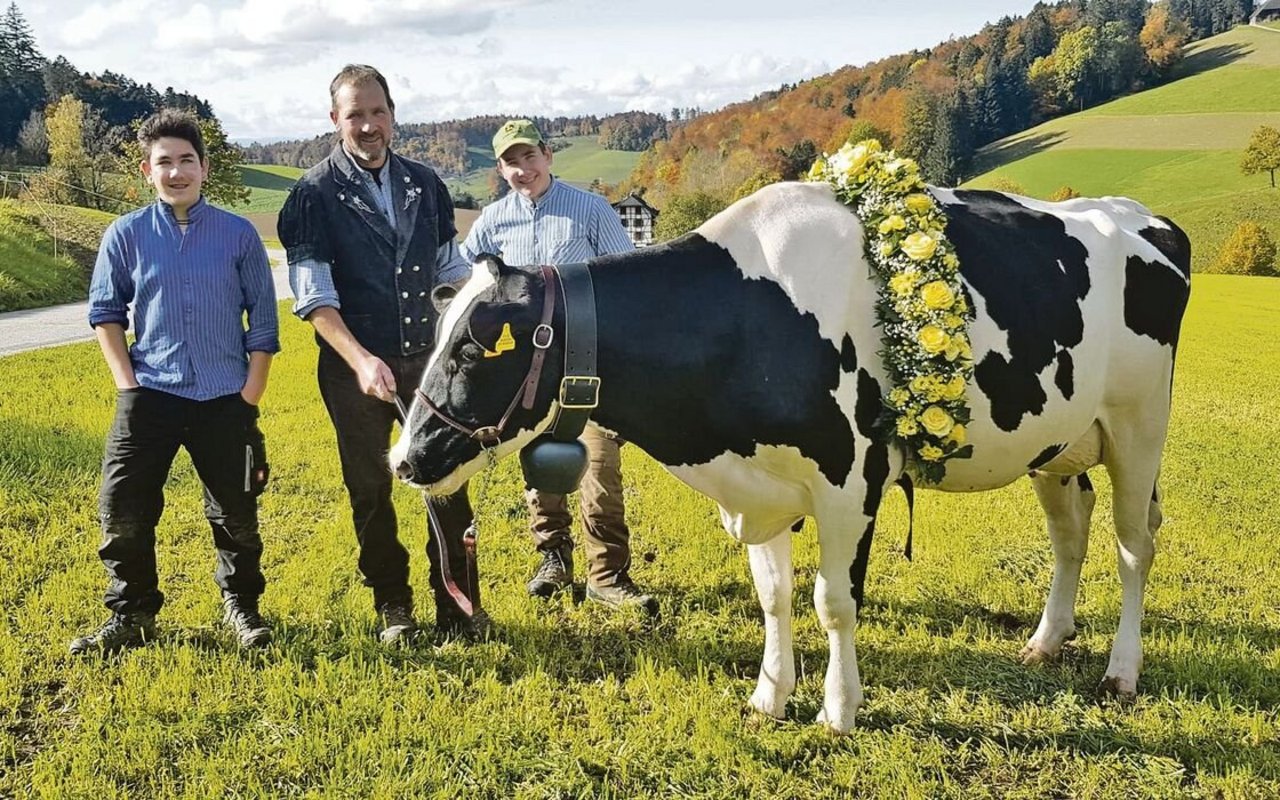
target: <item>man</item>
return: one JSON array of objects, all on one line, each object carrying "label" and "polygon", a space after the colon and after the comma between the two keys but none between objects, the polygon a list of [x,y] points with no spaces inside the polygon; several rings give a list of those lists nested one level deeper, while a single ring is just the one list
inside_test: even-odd
[{"label": "man", "polygon": [[[552,176],[553,154],[535,125],[527,119],[507,121],[492,138],[499,169],[512,192],[484,209],[460,249],[467,261],[474,261],[483,253],[496,254],[512,265],[559,265],[634,249],[616,213],[603,197],[571,187]],[[613,607],[634,605],[656,614],[657,603],[635,585],[630,576],[630,533],[625,521],[619,448],[623,442],[589,425],[581,436],[589,457],[589,467],[581,485],[579,502],[585,530],[588,566],[586,598]],[[573,583],[571,519],[565,496],[529,490],[526,497],[531,516],[530,531],[543,558],[527,588],[531,596],[549,597]]]},{"label": "man", "polygon": [[[273,354],[279,351],[276,297],[264,246],[247,220],[209,205],[200,192],[209,167],[198,122],[188,114],[167,110],[146,119],[137,133],[144,157],[140,168],[157,193],[157,202],[116,219],[104,234],[91,282],[88,315],[118,391],[115,417],[106,441],[99,504],[103,537],[99,552],[111,580],[104,600],[113,615],[100,629],[71,641],[71,654],[120,650],[153,639],[155,618],[165,599],[158,587],[154,532],[164,506],[163,487],[178,447],[186,447],[204,488],[204,507],[219,559],[215,575],[224,599],[224,620],[244,647],[264,646],[272,635],[259,613],[259,598],[264,589],[256,499],[268,477],[262,436],[256,422]],[[125,344],[131,306],[135,330],[134,346]]]},{"label": "man", "polygon": [[[452,204],[447,189],[430,168],[391,152],[395,108],[384,76],[369,65],[348,65],[330,82],[331,118],[340,139],[328,157],[309,170],[293,187],[279,215],[278,232],[287,252],[295,314],[313,325],[319,346],[317,374],[321,394],[336,433],[344,482],[348,491],[359,550],[358,564],[381,620],[380,639],[387,644],[406,641],[417,629],[409,580],[409,555],[397,538],[397,518],[391,501],[392,478],[386,459],[398,397],[408,406],[432,349],[436,314],[430,295],[434,285],[465,280],[471,268],[458,254]],[[482,634],[487,621],[480,608],[471,511],[465,488],[449,499],[428,501],[430,582],[435,596],[438,628],[447,633]]]}]

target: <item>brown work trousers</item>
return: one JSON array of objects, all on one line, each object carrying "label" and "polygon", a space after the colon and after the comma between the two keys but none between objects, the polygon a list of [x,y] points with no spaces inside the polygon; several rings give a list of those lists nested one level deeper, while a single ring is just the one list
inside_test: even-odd
[{"label": "brown work trousers", "polygon": [[[620,453],[620,448],[624,441],[589,425],[580,438],[588,452],[588,467],[579,488],[579,504],[585,536],[588,581],[597,586],[611,586],[628,571],[630,564],[629,530],[625,522]],[[540,551],[574,544],[569,531],[572,520],[566,496],[530,490],[525,494],[530,513],[530,528],[533,540]]]}]

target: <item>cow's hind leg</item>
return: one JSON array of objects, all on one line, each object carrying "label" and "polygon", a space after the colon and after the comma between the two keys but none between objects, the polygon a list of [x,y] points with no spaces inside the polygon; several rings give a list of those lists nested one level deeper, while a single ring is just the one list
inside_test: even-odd
[{"label": "cow's hind leg", "polygon": [[1104,461],[1113,482],[1113,500],[1117,542],[1117,559],[1122,588],[1121,614],[1108,666],[1100,689],[1127,701],[1135,696],[1142,663],[1141,627],[1145,587],[1154,554],[1154,537],[1161,520],[1157,481],[1165,428],[1160,425],[1158,431],[1138,430],[1113,433],[1113,445],[1105,448]]},{"label": "cow's hind leg", "polygon": [[751,706],[762,713],[780,719],[785,716],[785,706],[795,687],[796,681],[793,649],[792,622],[793,569],[791,556],[792,544],[790,531],[784,531],[766,543],[748,545],[750,567],[764,618],[765,644],[757,686],[750,699]]},{"label": "cow's hind leg", "polygon": [[[819,570],[815,581],[814,598],[817,615],[828,636],[829,656],[824,686],[824,704],[816,720],[843,734],[852,729],[856,712],[862,704],[863,695],[857,661],[854,638],[858,607],[852,593],[853,583],[850,567],[854,565],[860,536],[852,533],[848,525],[848,514],[836,518],[820,516],[817,521],[820,552]],[[862,520],[856,529],[868,535],[874,519],[856,515],[853,520]]]},{"label": "cow's hind leg", "polygon": [[1063,643],[1075,634],[1074,611],[1082,566],[1087,549],[1091,513],[1096,499],[1093,488],[1085,474],[1067,477],[1040,472],[1031,477],[1039,501],[1046,514],[1047,526],[1055,560],[1052,582],[1040,622],[1036,630],[1019,655],[1024,664],[1034,664],[1053,659],[1059,655]]}]

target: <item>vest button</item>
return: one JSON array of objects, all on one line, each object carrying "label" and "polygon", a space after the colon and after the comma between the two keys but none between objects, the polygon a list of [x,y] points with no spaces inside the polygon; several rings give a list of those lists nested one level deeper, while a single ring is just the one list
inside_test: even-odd
[{"label": "vest button", "polygon": [[414,272],[418,272],[420,270],[420,266],[418,265],[416,265],[412,268]]},{"label": "vest button", "polygon": [[398,267],[397,267],[395,271],[396,274],[398,275],[402,273],[402,268]]},{"label": "vest button", "polygon": [[409,293],[407,292],[402,292],[402,298],[404,299],[408,299],[409,297]]},{"label": "vest button", "polygon": [[407,341],[404,344],[405,349],[407,349],[411,347],[411,343]]},{"label": "vest button", "polygon": [[410,317],[406,317],[403,321],[407,324],[411,324],[412,323],[412,319]]}]

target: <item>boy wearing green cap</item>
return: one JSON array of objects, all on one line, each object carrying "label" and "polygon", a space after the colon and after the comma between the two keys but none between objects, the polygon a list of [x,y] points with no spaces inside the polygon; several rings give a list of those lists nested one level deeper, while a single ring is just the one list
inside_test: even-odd
[{"label": "boy wearing green cap", "polygon": [[[460,249],[464,258],[473,262],[483,253],[498,255],[511,266],[560,265],[634,249],[615,211],[602,196],[575,188],[555,178],[551,172],[553,153],[532,121],[520,118],[503,124],[492,139],[499,170],[511,190],[504,198],[485,207]],[[625,521],[619,451],[622,441],[589,425],[581,438],[589,455],[589,466],[580,488],[579,503],[586,535],[588,568],[586,598],[614,607],[637,606],[652,614],[657,610],[656,601],[637,587],[630,577],[630,533]],[[572,584],[573,573],[571,516],[564,496],[530,490],[526,497],[531,516],[530,530],[542,560],[527,588],[532,596],[548,597]]]}]

